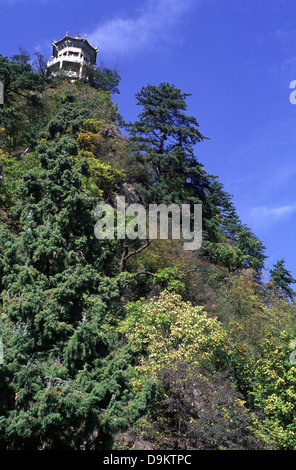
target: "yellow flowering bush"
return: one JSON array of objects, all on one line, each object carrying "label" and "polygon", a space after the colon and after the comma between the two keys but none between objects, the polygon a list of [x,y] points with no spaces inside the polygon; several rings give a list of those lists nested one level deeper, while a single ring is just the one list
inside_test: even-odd
[{"label": "yellow flowering bush", "polygon": [[208,365],[212,369],[223,368],[227,359],[228,342],[226,333],[222,328],[217,319],[209,317],[201,306],[194,306],[189,302],[183,301],[180,295],[164,290],[159,297],[149,302],[143,301],[134,302],[127,305],[128,314],[121,327],[122,331],[126,333],[131,343],[134,353],[139,356],[139,364],[136,368],[140,382],[146,377],[155,377],[158,371],[170,367],[177,367],[178,363],[183,362],[196,366]]}]

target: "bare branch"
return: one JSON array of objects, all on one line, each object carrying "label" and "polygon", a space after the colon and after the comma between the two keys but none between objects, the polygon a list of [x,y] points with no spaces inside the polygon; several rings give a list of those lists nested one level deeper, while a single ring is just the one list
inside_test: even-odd
[{"label": "bare branch", "polygon": [[129,258],[137,254],[138,254],[148,247],[151,243],[152,240],[147,240],[147,242],[138,249],[131,252],[129,252],[129,248],[127,244],[124,245],[124,250],[121,256],[121,257],[120,261],[117,260],[119,267],[119,271],[122,272],[123,272],[125,268],[126,262]]},{"label": "bare branch", "polygon": [[155,276],[155,273],[150,272],[145,270],[141,271],[140,271],[132,275],[135,277],[142,275]]},{"label": "bare branch", "polygon": [[176,278],[180,279],[183,279],[187,274],[195,272],[197,268],[197,266],[194,267],[194,268],[187,271],[181,274]]}]

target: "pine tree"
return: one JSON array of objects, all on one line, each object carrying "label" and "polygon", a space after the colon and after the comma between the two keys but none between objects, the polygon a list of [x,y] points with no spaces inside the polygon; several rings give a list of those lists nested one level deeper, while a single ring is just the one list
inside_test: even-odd
[{"label": "pine tree", "polygon": [[274,286],[281,291],[282,291],[283,295],[289,299],[293,299],[295,293],[290,286],[291,284],[296,283],[296,279],[293,278],[290,271],[285,268],[285,259],[278,260],[273,266],[275,268],[270,270],[270,279]]},{"label": "pine tree", "polygon": [[217,240],[219,231],[217,217],[219,210],[212,202],[211,195],[212,176],[208,174],[194,154],[196,144],[203,142],[207,139],[199,130],[199,125],[195,117],[187,115],[187,105],[186,100],[191,93],[184,93],[173,85],[163,82],[159,86],[149,85],[145,87],[136,95],[137,103],[143,110],[139,115],[139,120],[126,126],[130,133],[130,139],[131,153],[135,161],[144,168],[144,171],[140,169],[137,189],[147,203],[181,204],[186,203],[191,205],[198,204],[203,204],[203,227],[204,237],[213,240]]},{"label": "pine tree", "polygon": [[193,146],[206,138],[198,131],[199,126],[195,118],[186,115],[187,104],[185,100],[190,95],[168,83],[162,83],[158,86],[149,85],[143,88],[136,96],[138,105],[144,107],[139,116],[139,120],[128,126],[131,136],[130,141],[134,146],[134,154],[137,160],[146,166],[148,179],[143,191],[151,202],[180,202],[184,200],[187,190],[186,186],[189,179],[198,173],[201,184],[205,172],[201,165],[197,163],[193,156]]}]

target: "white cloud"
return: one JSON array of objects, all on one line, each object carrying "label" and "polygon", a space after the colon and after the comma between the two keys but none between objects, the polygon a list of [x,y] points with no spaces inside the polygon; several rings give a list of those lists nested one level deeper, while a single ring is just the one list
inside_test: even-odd
[{"label": "white cloud", "polygon": [[201,0],[147,0],[142,8],[138,12],[137,16],[133,17],[127,16],[119,16],[112,19],[103,24],[99,25],[95,31],[88,35],[88,39],[90,43],[97,47],[106,54],[111,54],[114,56],[129,56],[166,40],[169,36],[172,30],[187,12],[196,5]]},{"label": "white cloud", "polygon": [[251,212],[251,216],[255,222],[260,223],[273,222],[281,218],[286,217],[296,212],[296,203],[285,205],[284,206],[269,208],[271,207],[261,206],[253,208]]}]

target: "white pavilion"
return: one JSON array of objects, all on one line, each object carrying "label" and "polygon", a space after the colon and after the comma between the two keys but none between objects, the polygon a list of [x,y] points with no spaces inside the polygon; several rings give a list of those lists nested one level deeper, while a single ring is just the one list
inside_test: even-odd
[{"label": "white pavilion", "polygon": [[87,40],[85,36],[80,39],[78,31],[76,38],[72,37],[67,33],[63,39],[53,42],[53,49],[52,60],[47,63],[47,71],[48,75],[55,75],[59,72],[64,72],[69,77],[75,79],[79,79],[87,75],[87,70],[93,67],[96,63],[98,48],[93,47]]}]

